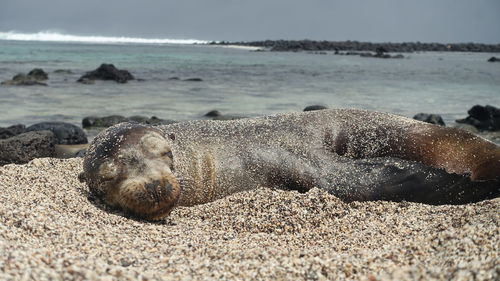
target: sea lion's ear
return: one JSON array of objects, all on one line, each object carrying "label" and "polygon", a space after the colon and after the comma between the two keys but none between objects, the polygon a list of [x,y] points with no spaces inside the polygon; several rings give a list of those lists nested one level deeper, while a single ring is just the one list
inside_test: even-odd
[{"label": "sea lion's ear", "polygon": [[168,138],[172,139],[170,140],[175,140],[175,134],[173,133],[169,133],[168,136]]},{"label": "sea lion's ear", "polygon": [[86,181],[85,174],[84,172],[83,172],[79,174],[78,177],[79,181],[82,183],[84,183]]}]

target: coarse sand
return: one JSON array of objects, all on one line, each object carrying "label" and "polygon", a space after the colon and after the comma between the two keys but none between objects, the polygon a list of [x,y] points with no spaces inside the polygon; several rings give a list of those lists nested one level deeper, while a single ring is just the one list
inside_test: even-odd
[{"label": "coarse sand", "polygon": [[347,204],[320,190],[314,189],[305,194],[261,188],[255,191],[239,193],[209,204],[176,208],[168,218],[158,223],[135,220],[116,210],[112,210],[89,196],[87,187],[78,181],[82,159],[36,159],[25,165],[7,165],[0,168],[0,280],[198,280],[202,279],[223,280],[340,280],[344,279],[365,280],[498,280],[500,275],[499,248],[500,199],[459,206],[432,206],[414,203],[370,202]]}]

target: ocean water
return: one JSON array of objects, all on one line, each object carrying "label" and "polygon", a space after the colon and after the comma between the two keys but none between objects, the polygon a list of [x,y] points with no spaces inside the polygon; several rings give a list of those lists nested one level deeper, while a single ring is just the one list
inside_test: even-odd
[{"label": "ocean water", "polygon": [[[378,59],[353,56],[323,55],[303,53],[257,52],[246,49],[187,44],[159,44],[153,41],[146,44],[126,43],[112,44],[71,42],[49,42],[0,40],[0,81],[6,80],[21,72],[26,73],[34,68],[42,68],[49,74],[48,87],[38,86],[25,87],[13,86],[0,86],[0,127],[20,123],[28,125],[42,121],[65,121],[80,125],[83,117],[91,115],[104,116],[114,114],[155,116],[166,119],[182,120],[197,119],[210,110],[217,109],[226,114],[256,116],[302,110],[306,105],[321,104],[333,108],[350,107],[389,112],[411,117],[420,112],[441,114],[447,123],[465,117],[468,109],[475,104],[500,106],[500,63],[488,63],[486,59],[499,54],[477,53],[419,53],[405,54],[406,59]],[[136,77],[144,80],[120,84],[113,82],[98,81],[93,85],[86,85],[75,82],[81,75],[98,67],[102,63],[111,63],[120,69],[127,69]],[[186,78],[202,78],[203,82],[193,82],[169,80],[173,77]],[[70,70],[72,73],[53,73],[58,69]]]}]

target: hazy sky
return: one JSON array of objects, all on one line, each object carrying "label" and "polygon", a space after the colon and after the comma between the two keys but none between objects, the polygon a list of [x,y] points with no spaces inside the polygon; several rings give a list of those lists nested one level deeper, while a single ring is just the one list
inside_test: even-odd
[{"label": "hazy sky", "polygon": [[500,0],[177,0],[25,0],[0,0],[0,31],[38,32],[44,30],[54,30],[66,33],[81,35],[125,36],[184,39],[221,40],[302,39],[335,40],[350,40],[384,42],[418,41],[427,42],[467,42],[500,43]]}]

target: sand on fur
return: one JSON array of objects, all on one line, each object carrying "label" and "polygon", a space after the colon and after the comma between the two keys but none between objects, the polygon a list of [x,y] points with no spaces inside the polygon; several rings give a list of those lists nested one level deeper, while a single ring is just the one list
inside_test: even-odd
[{"label": "sand on fur", "polygon": [[79,182],[77,177],[82,169],[82,159],[34,159],[26,165],[7,165],[0,168],[0,280],[275,280],[449,280],[498,280],[500,274],[499,247],[500,199],[458,206],[434,206],[404,202],[356,202],[347,204],[317,188],[305,194],[263,188],[253,191],[239,193],[211,203],[197,206],[176,208],[169,217],[157,223],[137,220],[117,210],[110,209],[89,195],[87,186]]}]

